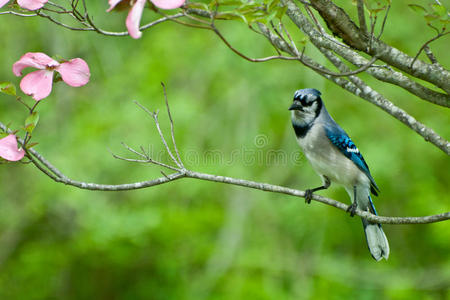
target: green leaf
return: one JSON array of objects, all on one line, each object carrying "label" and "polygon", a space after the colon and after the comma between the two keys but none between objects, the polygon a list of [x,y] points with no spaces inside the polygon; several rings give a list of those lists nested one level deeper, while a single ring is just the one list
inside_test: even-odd
[{"label": "green leaf", "polygon": [[237,6],[242,5],[242,2],[238,0],[221,0],[223,1],[218,1],[220,6]]},{"label": "green leaf", "polygon": [[418,13],[423,14],[423,15],[427,13],[427,11],[423,6],[415,4],[409,4],[408,6],[414,11]]},{"label": "green leaf", "polygon": [[277,11],[274,11],[268,15],[266,19],[266,22],[269,22],[277,16]]},{"label": "green leaf", "polygon": [[433,4],[432,5],[431,4],[433,11],[441,17],[446,16],[447,16],[447,10],[444,6],[437,4]]},{"label": "green leaf", "polygon": [[427,22],[430,22],[435,20],[439,18],[439,16],[435,14],[427,14],[423,17],[425,18]]},{"label": "green leaf", "polygon": [[30,143],[26,145],[26,148],[29,149],[37,145],[38,144],[40,143],[36,142],[32,142],[34,143]]},{"label": "green leaf", "polygon": [[39,113],[35,111],[29,115],[25,121],[25,130],[29,133],[31,134],[38,123],[39,119]]},{"label": "green leaf", "polygon": [[278,0],[274,0],[270,2],[268,6],[268,10],[270,11],[276,7],[276,5],[277,7],[280,1]]},{"label": "green leaf", "polygon": [[286,13],[287,9],[287,7],[285,6],[283,7],[281,7],[278,9],[276,17],[281,20],[285,13]]},{"label": "green leaf", "polygon": [[15,96],[16,94],[16,88],[14,84],[10,82],[0,82],[0,92],[4,93],[5,94]]},{"label": "green leaf", "polygon": [[199,2],[194,2],[196,3],[188,3],[186,6],[186,8],[193,8],[202,9],[208,12],[209,12],[209,9],[207,4]]}]

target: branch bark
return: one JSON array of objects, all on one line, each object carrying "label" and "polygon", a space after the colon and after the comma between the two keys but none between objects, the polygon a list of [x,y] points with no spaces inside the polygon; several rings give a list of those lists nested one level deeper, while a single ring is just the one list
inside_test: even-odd
[{"label": "branch bark", "polygon": [[[309,64],[316,64],[316,69],[314,69],[318,74],[334,82],[338,85],[350,92],[376,105],[413,130],[420,135],[427,141],[432,143],[448,155],[450,155],[450,142],[446,140],[439,135],[432,129],[419,122],[405,111],[395,105],[380,94],[371,88],[356,76],[348,76],[349,80],[343,78],[332,76],[320,71],[320,69],[324,67],[311,60]],[[333,56],[332,63],[344,73],[349,71],[348,67],[329,50],[317,44],[319,50],[329,59]],[[280,46],[282,50],[289,50],[289,47],[278,37],[270,32],[264,24],[260,24],[263,34],[274,44]]]},{"label": "branch bark", "polygon": [[450,93],[450,72],[443,70],[432,64],[428,64],[420,60],[416,60],[405,53],[377,39],[367,36],[362,30],[357,27],[343,9],[334,4],[331,0],[311,0],[312,6],[316,9],[326,22],[331,31],[336,35],[343,39],[345,43],[356,49],[371,55],[377,55],[385,62],[413,76],[429,82],[449,93]]},{"label": "branch bark", "polygon": [[[287,9],[286,13],[296,26],[309,37],[311,42],[318,48],[322,47],[334,52],[348,61],[353,64],[359,66],[366,64],[368,60],[355,51],[346,47],[342,47],[339,42],[332,37],[315,29],[313,25],[308,20],[296,4],[290,0],[283,0],[283,3],[286,5]],[[410,79],[402,73],[394,70],[389,67],[387,68],[369,68],[366,72],[381,81],[391,83],[401,87],[422,99],[432,103],[447,107],[450,107],[450,95],[437,92],[422,85]]]},{"label": "branch bark", "polygon": [[[151,187],[171,182],[183,178],[189,178],[207,181],[234,185],[264,191],[289,195],[304,198],[305,196],[305,191],[293,189],[281,186],[265,183],[230,177],[210,174],[193,171],[179,166],[176,159],[172,156],[172,160],[175,166],[166,166],[166,168],[177,172],[167,175],[163,173],[163,177],[146,181],[118,185],[91,183],[74,180],[65,175],[34,149],[25,149],[27,158],[42,172],[56,182],[76,187],[82,189],[101,191],[120,191],[133,190]],[[373,215],[369,212],[356,209],[355,214],[372,222],[388,224],[422,224],[433,223],[448,220],[450,219],[450,212],[427,216],[419,217],[390,217]],[[312,200],[332,206],[345,212],[348,211],[349,205],[313,193]],[[0,122],[0,128],[6,132],[11,133],[12,131]],[[157,118],[153,117],[156,127],[160,128]],[[160,132],[162,141],[166,141],[161,131]],[[154,161],[144,161],[144,163],[155,163]],[[165,143],[166,150],[169,151],[169,146]],[[23,140],[19,139],[19,143],[23,145]],[[163,166],[166,164],[156,162],[159,165]],[[171,132],[174,142],[173,130]],[[138,151],[132,150],[133,154]],[[173,127],[172,118],[170,121]]]}]

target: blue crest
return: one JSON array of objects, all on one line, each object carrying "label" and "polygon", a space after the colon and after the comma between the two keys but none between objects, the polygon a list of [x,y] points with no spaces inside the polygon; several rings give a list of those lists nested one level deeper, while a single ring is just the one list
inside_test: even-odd
[{"label": "blue crest", "polygon": [[295,91],[294,95],[294,99],[300,98],[299,99],[309,95],[315,96],[315,98],[319,98],[321,96],[321,92],[315,89],[311,88],[308,88],[304,89],[300,89],[296,91]]}]

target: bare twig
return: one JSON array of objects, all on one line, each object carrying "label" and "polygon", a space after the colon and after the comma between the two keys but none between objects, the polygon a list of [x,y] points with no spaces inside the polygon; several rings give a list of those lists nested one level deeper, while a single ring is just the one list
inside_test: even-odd
[{"label": "bare twig", "polygon": [[[411,69],[411,62],[415,59],[399,49],[396,48],[379,40],[367,37],[354,23],[345,11],[330,0],[310,0],[313,6],[326,21],[329,28],[347,44],[357,50],[362,51],[370,55],[378,54],[380,60],[402,71],[415,77],[415,78],[424,80],[442,89],[450,94],[450,72],[435,65],[426,63],[420,60],[416,61]],[[294,1],[290,0],[281,0],[282,3],[286,5],[287,9],[286,13],[305,33],[311,31],[302,20],[302,13]],[[311,40],[315,37],[310,36]],[[369,48],[369,41],[371,44]]]},{"label": "bare twig", "polygon": [[[211,24],[211,28],[216,34],[225,44],[231,50],[242,58],[251,62],[265,62],[271,60],[277,59],[286,60],[296,60],[300,62],[310,68],[328,75],[336,77],[343,77],[351,75],[355,75],[364,71],[371,67],[375,67],[372,65],[378,58],[378,56],[374,56],[368,63],[362,66],[356,70],[342,73],[338,73],[330,71],[324,68],[318,67],[304,59],[305,57],[303,52],[299,54],[299,53],[292,52],[294,56],[272,56],[261,58],[252,58],[247,56],[232,46],[228,41],[217,28],[214,24]],[[288,43],[287,43],[291,49],[293,47]]]},{"label": "bare twig", "polygon": [[385,15],[383,19],[382,25],[380,29],[380,31],[377,37],[377,39],[378,41],[381,37],[384,31],[385,26],[390,9],[391,5],[392,4],[388,4],[387,8],[386,9]]},{"label": "bare twig", "polygon": [[176,159],[172,153],[168,145],[160,127],[160,125],[158,119],[158,111],[152,113],[145,107],[135,100],[134,103],[137,105],[153,118],[154,121],[158,132],[167,152],[171,158],[174,163],[181,169],[183,169],[183,166]]},{"label": "bare twig", "polygon": [[[450,33],[450,31],[445,31],[447,32],[442,32],[438,33],[435,37],[432,38],[423,44],[416,55],[411,63],[410,68],[413,68],[414,64],[417,60],[422,51],[426,48],[427,48],[430,43],[438,39],[443,36],[444,36]],[[435,63],[433,60],[432,61],[432,63]]]},{"label": "bare twig", "polygon": [[141,153],[135,150],[126,144],[126,143],[123,142],[121,143],[123,147],[124,147],[129,151],[147,160],[149,159],[149,155],[148,157],[145,153]]},{"label": "bare twig", "polygon": [[424,47],[424,50],[423,50],[429,59],[433,64],[438,64],[438,62],[436,58],[431,50],[428,45]]},{"label": "bare twig", "polygon": [[34,17],[39,15],[35,14],[26,14],[20,13],[13,11],[2,11],[4,12],[0,12],[0,15],[4,15],[9,14],[18,16],[23,17]]},{"label": "bare twig", "polygon": [[172,141],[177,157],[179,165],[180,167],[184,169],[184,166],[181,159],[176,143],[174,133],[174,127],[173,120],[171,114],[167,95],[166,88],[163,82],[161,82],[161,84],[163,88],[164,95],[166,107],[170,123],[171,129],[171,135]]},{"label": "bare twig", "polygon": [[369,44],[367,48],[367,52],[372,52],[372,45],[374,38],[374,34],[375,26],[377,21],[377,17],[376,13],[375,16],[372,16],[372,12],[369,16],[371,25],[370,28],[369,40]]},{"label": "bare twig", "polygon": [[359,23],[361,30],[362,30],[367,33],[367,27],[365,17],[364,8],[364,4],[363,0],[357,0],[357,7]]},{"label": "bare twig", "polygon": [[122,160],[129,162],[142,163],[149,163],[157,165],[174,171],[179,171],[179,169],[166,164],[158,161],[156,161],[151,158],[147,158],[143,160],[138,159],[134,159],[126,158],[120,156],[113,153],[112,152],[112,156],[117,159]]},{"label": "bare twig", "polygon": [[[35,17],[37,16],[45,18],[59,26],[63,27],[70,30],[77,31],[94,31],[100,34],[110,36],[127,36],[130,34],[126,31],[120,32],[115,32],[109,31],[102,29],[95,25],[95,24],[87,13],[86,7],[84,18],[81,13],[74,8],[70,11],[61,6],[52,3],[53,6],[57,6],[61,11],[57,11],[47,8],[46,8],[33,14],[26,14],[20,13],[13,11],[8,11],[0,12],[0,15],[10,14],[23,17]],[[55,19],[55,18],[50,15],[43,12],[43,11],[52,12],[58,14],[64,13],[70,15],[80,23],[83,27],[72,26]],[[161,23],[183,17],[185,16],[184,12],[172,15],[167,15],[159,19],[152,22],[146,24],[140,27],[140,31],[143,31]]]},{"label": "bare twig", "polygon": [[[346,83],[342,85],[345,89],[377,106],[385,111],[395,118],[400,121],[423,137],[427,141],[432,143],[448,155],[450,155],[450,142],[440,136],[432,129],[419,122],[405,111],[395,105],[373,89],[356,76],[349,76],[350,85]],[[330,51],[323,48],[318,48],[337,68],[344,72],[349,69],[346,65]]]},{"label": "bare twig", "polygon": [[294,50],[297,56],[298,56],[298,52],[299,53],[295,43],[293,39],[284,25],[280,20],[280,28],[284,31],[288,38],[290,42],[290,44]]}]

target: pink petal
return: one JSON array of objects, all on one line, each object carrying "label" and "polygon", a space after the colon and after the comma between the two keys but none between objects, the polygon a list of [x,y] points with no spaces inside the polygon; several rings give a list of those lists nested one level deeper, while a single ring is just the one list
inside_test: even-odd
[{"label": "pink petal", "polygon": [[110,12],[118,3],[122,1],[123,0],[109,0],[108,2],[110,6],[107,10],[107,12]]},{"label": "pink petal", "polygon": [[136,39],[140,38],[142,34],[139,29],[140,21],[142,14],[146,1],[147,0],[136,0],[136,1],[130,10],[126,20],[126,26],[131,37],[135,39]]},{"label": "pink petal", "polygon": [[17,3],[23,8],[30,10],[36,10],[41,8],[49,1],[47,0],[17,0]]},{"label": "pink petal", "polygon": [[0,8],[4,6],[8,1],[9,3],[9,0],[0,0]]},{"label": "pink petal", "polygon": [[27,67],[32,67],[40,69],[44,69],[47,67],[55,67],[59,65],[59,63],[43,53],[37,53],[29,52],[24,55],[16,62],[13,65],[13,73],[17,76],[22,76],[22,70]]},{"label": "pink petal", "polygon": [[90,76],[90,72],[89,68],[87,64],[82,58],[76,58],[61,64],[55,69],[60,73],[62,78],[64,82],[71,86],[76,87],[82,86],[88,83]]},{"label": "pink petal", "polygon": [[185,2],[185,0],[151,0],[152,3],[159,8],[164,9],[173,9],[181,7]]},{"label": "pink petal", "polygon": [[16,161],[20,160],[24,157],[25,153],[23,149],[18,150],[18,146],[16,137],[13,133],[7,136],[7,137],[0,139],[0,157],[1,157],[9,161]]},{"label": "pink petal", "polygon": [[52,89],[53,71],[43,70],[38,70],[25,75],[20,84],[20,87],[24,93],[33,97],[37,101],[41,100],[49,95]]}]

